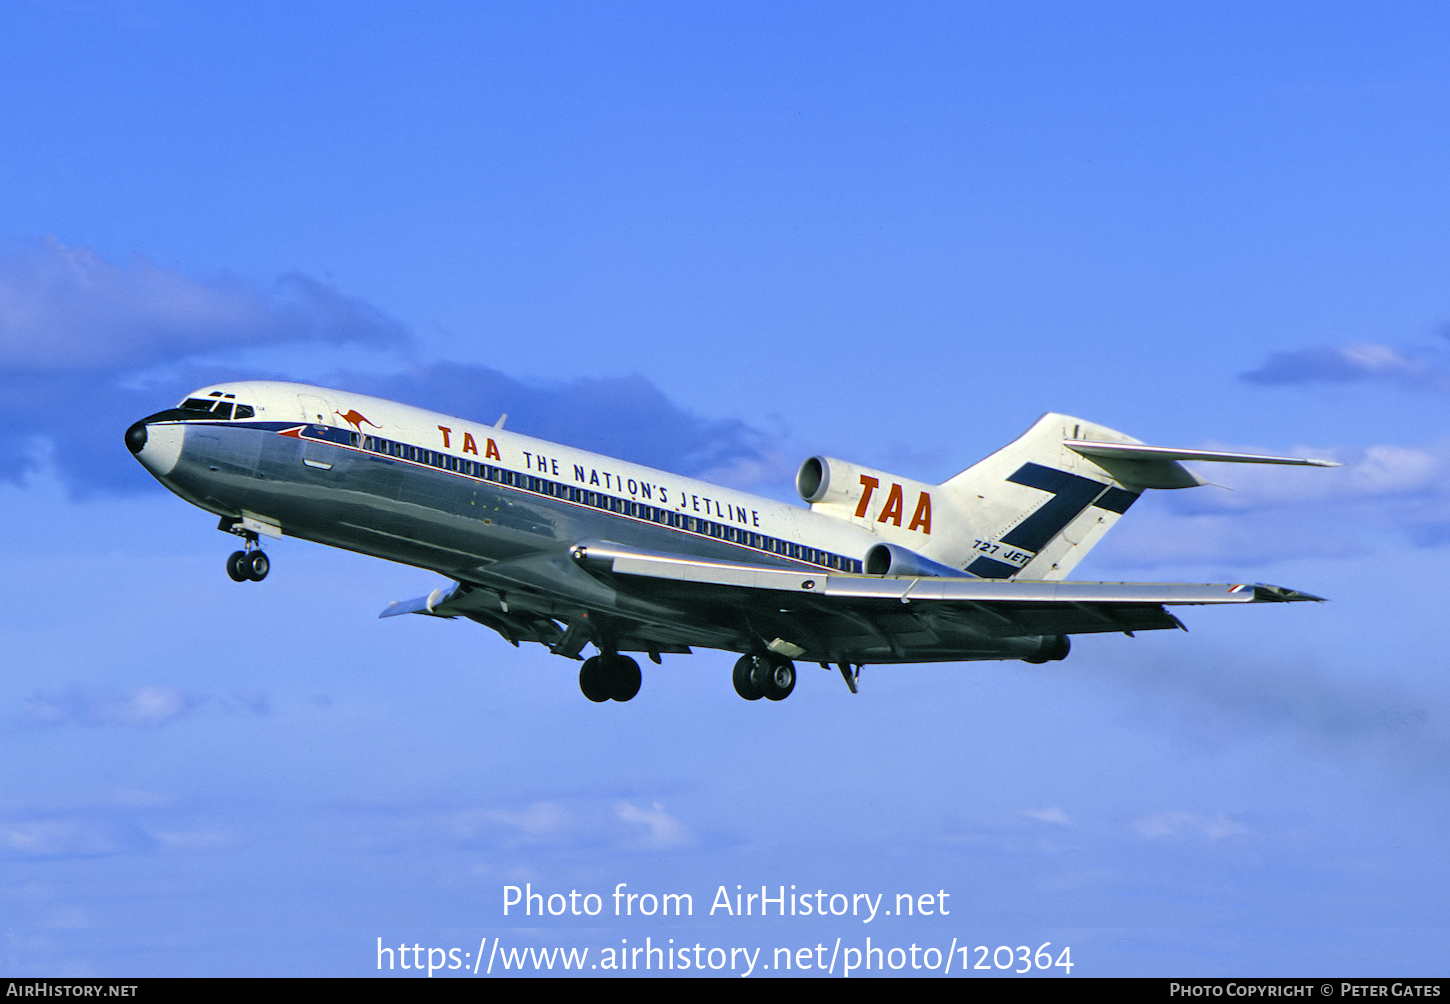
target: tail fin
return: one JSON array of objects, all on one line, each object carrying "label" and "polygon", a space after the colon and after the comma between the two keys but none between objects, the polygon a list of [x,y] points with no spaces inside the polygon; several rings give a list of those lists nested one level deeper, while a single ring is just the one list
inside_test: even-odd
[{"label": "tail fin", "polygon": [[942,501],[952,514],[953,534],[943,533],[924,554],[983,578],[1063,579],[1130,507],[1145,487],[1189,487],[1205,483],[1172,459],[1114,460],[1088,457],[1067,446],[1066,442],[1088,442],[1141,447],[1141,442],[1109,428],[1064,415],[1048,413],[1017,440],[942,484]]},{"label": "tail fin", "polygon": [[815,457],[804,462],[797,480],[801,494],[813,508],[871,529],[886,543],[870,549],[867,572],[900,575],[954,574],[956,569],[981,578],[1063,579],[1078,564],[1147,488],[1190,488],[1209,483],[1180,465],[1182,460],[1339,467],[1331,461],[1154,447],[1109,428],[1069,416],[1046,413],[1017,440],[940,485],[927,485],[829,458]]}]

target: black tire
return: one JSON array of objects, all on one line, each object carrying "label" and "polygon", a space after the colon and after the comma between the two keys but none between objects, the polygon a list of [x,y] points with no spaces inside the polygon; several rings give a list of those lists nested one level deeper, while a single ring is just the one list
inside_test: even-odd
[{"label": "black tire", "polygon": [[584,661],[579,676],[579,684],[581,691],[588,700],[595,703],[602,703],[610,699],[607,675],[601,667],[599,657],[592,657]]},{"label": "black tire", "polygon": [[754,663],[754,657],[746,654],[738,660],[732,672],[732,681],[737,694],[742,698],[749,701],[759,700],[763,695],[753,682],[751,674]]},{"label": "black tire", "polygon": [[246,564],[248,557],[245,551],[234,551],[227,559],[226,564],[227,575],[235,582],[245,582],[248,577]]},{"label": "black tire", "polygon": [[795,674],[793,664],[788,660],[772,654],[755,657],[750,672],[751,683],[766,699],[773,701],[779,701],[789,696],[793,690],[795,682]]},{"label": "black tire", "polygon": [[609,674],[611,686],[611,697],[618,702],[627,702],[637,695],[642,683],[642,673],[636,661],[631,657],[616,655],[611,658],[611,670]]},{"label": "black tire", "polygon": [[259,582],[265,579],[270,569],[270,562],[264,552],[254,551],[247,557],[244,568],[247,578],[253,581]]},{"label": "black tire", "polygon": [[764,656],[754,656],[749,671],[749,679],[754,689],[763,696],[768,696],[770,689],[770,674],[771,664],[768,658]]},{"label": "black tire", "polygon": [[766,698],[773,701],[783,700],[792,694],[796,679],[793,663],[784,659],[773,662],[770,675],[770,689],[765,692]]}]

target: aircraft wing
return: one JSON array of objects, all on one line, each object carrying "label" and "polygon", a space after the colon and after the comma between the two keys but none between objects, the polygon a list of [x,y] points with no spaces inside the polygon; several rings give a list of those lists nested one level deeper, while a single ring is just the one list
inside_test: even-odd
[{"label": "aircraft wing", "polygon": [[801,571],[749,564],[705,560],[636,549],[603,541],[577,544],[571,553],[576,561],[621,575],[756,590],[866,600],[895,600],[899,602],[1014,603],[1057,603],[1066,605],[1087,603],[1192,605],[1267,602],[1323,601],[1319,596],[1265,584],[1193,584],[1102,582],[920,577],[893,578],[833,572]]},{"label": "aircraft wing", "polygon": [[1066,655],[1066,634],[1184,628],[1164,606],[1308,601],[1321,599],[1306,593],[1265,584],[1197,584],[1037,581],[920,577],[894,578],[715,561],[641,550],[607,542],[584,542],[571,549],[576,563],[614,582],[617,589],[667,598],[719,626],[733,622],[747,626],[731,647],[740,652],[761,643],[787,657],[831,662],[882,663],[1024,658],[1034,662]]},{"label": "aircraft wing", "polygon": [[[688,652],[691,645],[740,651],[766,647],[792,659],[863,664],[1024,658],[1033,661],[1061,658],[1067,651],[1065,635],[1183,628],[1165,606],[1310,601],[1320,597],[1265,584],[1191,584],[999,580],[964,577],[885,577],[712,560],[646,550],[606,541],[585,541],[572,546],[568,556],[590,581],[606,586],[636,612],[634,616],[611,614],[609,630],[618,651]],[[538,641],[557,653],[576,658],[602,622],[577,606],[573,615],[557,607],[548,612],[527,609],[524,598],[510,599],[484,584],[458,583],[425,597],[390,606],[381,617],[409,613],[468,618],[495,629],[511,642]]]}]

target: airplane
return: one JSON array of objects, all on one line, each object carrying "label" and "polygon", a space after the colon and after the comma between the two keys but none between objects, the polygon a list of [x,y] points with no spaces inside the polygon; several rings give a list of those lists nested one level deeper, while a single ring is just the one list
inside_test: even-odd
[{"label": "airplane", "polygon": [[1038,664],[1067,657],[1072,634],[1184,628],[1166,606],[1318,601],[1308,593],[1265,584],[1158,584],[1070,581],[1067,575],[1147,489],[1180,489],[1210,484],[1181,465],[1184,460],[1335,467],[1332,461],[1150,446],[1097,423],[1046,413],[1014,442],[938,485],[824,456],[806,458],[795,479],[803,508],[505,430],[506,415],[491,425],[325,387],[273,381],[241,381],[210,385],[128,427],[125,444],[147,471],[179,497],[220,517],[218,528],[243,538],[225,568],[235,582],[264,580],[271,566],[260,539],[291,536],[435,571],[453,580],[424,597],[391,604],[379,617],[413,614],[478,622],[514,644],[532,641],[581,664],[579,688],[590,701],[629,701],[641,687],[640,665],[626,652],[645,653],[653,662],[700,647],[740,653],[731,680],[743,699],[781,701],[795,689],[797,659],[836,667],[854,695],[863,665],[1018,659]]}]

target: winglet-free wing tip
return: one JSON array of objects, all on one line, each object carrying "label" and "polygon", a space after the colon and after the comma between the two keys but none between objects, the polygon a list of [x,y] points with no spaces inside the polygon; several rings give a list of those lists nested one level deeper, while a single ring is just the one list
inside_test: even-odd
[{"label": "winglet-free wing tip", "polygon": [[1250,585],[1235,587],[1237,589],[1252,589],[1254,594],[1253,602],[1326,602],[1325,598],[1297,590],[1261,583],[1257,583]]}]

